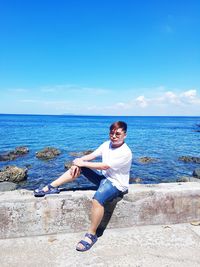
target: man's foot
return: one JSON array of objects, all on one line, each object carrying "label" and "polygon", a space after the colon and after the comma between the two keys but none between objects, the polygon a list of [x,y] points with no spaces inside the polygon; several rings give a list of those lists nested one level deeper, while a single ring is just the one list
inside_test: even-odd
[{"label": "man's foot", "polygon": [[60,189],[59,191],[58,187],[53,187],[52,185],[48,184],[48,185],[41,189],[37,188],[39,189],[34,190],[34,196],[37,197],[42,197],[46,195],[47,194],[58,194],[60,193]]},{"label": "man's foot", "polygon": [[84,240],[82,240],[77,244],[76,249],[78,251],[79,251],[83,252],[88,250],[95,244],[97,240],[97,236],[89,233],[86,233],[85,236]]}]

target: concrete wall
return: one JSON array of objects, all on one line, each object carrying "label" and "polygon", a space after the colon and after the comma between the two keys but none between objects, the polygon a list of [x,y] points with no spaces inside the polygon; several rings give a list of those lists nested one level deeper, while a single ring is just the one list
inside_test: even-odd
[{"label": "concrete wall", "polygon": [[[90,191],[62,192],[58,195],[50,195],[43,198],[34,198],[32,191],[22,190],[17,191],[7,192],[0,193],[0,238],[8,238],[39,235],[62,232],[77,232],[87,230],[90,222],[90,215],[91,201],[94,191]],[[110,228],[114,228],[127,227],[137,225],[162,224],[167,224],[189,222],[195,220],[200,220],[200,183],[190,182],[192,183],[178,183],[151,185],[131,185],[129,192],[122,200],[118,202],[108,226]],[[109,218],[112,203],[105,208]]]}]

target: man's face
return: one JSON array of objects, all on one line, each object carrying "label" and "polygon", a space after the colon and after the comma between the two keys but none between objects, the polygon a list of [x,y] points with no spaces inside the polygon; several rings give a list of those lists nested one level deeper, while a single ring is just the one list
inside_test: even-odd
[{"label": "man's face", "polygon": [[110,135],[110,139],[112,143],[112,145],[117,147],[118,146],[119,146],[124,143],[124,139],[126,138],[126,134],[123,130],[122,128],[117,128],[119,129],[115,129],[111,130],[111,131],[109,135]]}]

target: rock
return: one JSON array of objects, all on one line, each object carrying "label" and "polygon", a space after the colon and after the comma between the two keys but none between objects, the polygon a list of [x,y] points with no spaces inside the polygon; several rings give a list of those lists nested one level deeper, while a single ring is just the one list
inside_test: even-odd
[{"label": "rock", "polygon": [[64,164],[64,168],[69,169],[70,169],[73,164],[71,161],[66,162]]},{"label": "rock", "polygon": [[12,182],[0,182],[0,192],[11,191],[15,190],[17,188],[17,184]]},{"label": "rock", "polygon": [[26,179],[27,177],[27,173],[28,171],[25,167],[25,169],[17,167],[18,166],[7,166],[0,170],[0,182],[9,181],[9,182],[13,182],[17,183]]},{"label": "rock", "polygon": [[[200,132],[200,130],[199,129],[195,129],[194,132]],[[197,127],[200,127],[200,124],[196,124]]]},{"label": "rock", "polygon": [[61,154],[61,151],[55,148],[51,147],[47,147],[42,150],[38,152],[36,152],[36,157],[40,159],[47,160],[51,159]]},{"label": "rock", "polygon": [[129,179],[129,183],[141,183],[142,181],[143,180],[139,177],[132,177]]},{"label": "rock", "polygon": [[190,177],[184,176],[180,177],[175,181],[178,182],[189,182],[190,181]]},{"label": "rock", "polygon": [[186,156],[182,156],[177,159],[179,160],[185,162],[200,163],[200,157]]},{"label": "rock", "polygon": [[149,157],[141,157],[140,159],[139,157],[139,162],[142,163],[148,164],[149,163],[156,162],[157,160],[153,158]]},{"label": "rock", "polygon": [[0,161],[6,161],[15,160],[17,157],[18,156],[9,152],[10,153],[6,154],[0,155]]},{"label": "rock", "polygon": [[15,150],[8,152],[4,154],[0,155],[0,161],[6,161],[15,160],[15,159],[28,153],[29,151],[30,150],[26,147],[20,146],[21,147],[16,147]]},{"label": "rock", "polygon": [[75,157],[79,157],[83,156],[83,152],[69,152],[69,155]]},{"label": "rock", "polygon": [[194,176],[192,177],[195,177],[199,179],[200,179],[200,169],[199,168],[194,170],[192,175]]},{"label": "rock", "polygon": [[93,150],[85,150],[87,151],[77,152],[70,152],[69,155],[75,157],[81,157],[85,155],[87,155],[95,151]]},{"label": "rock", "polygon": [[26,147],[20,146],[21,147],[16,147],[14,152],[15,152],[16,155],[23,155],[28,153],[29,151],[30,150]]},{"label": "rock", "polygon": [[88,151],[84,151],[83,154],[83,155],[87,155],[92,153],[93,152],[95,151],[93,150],[86,150]]}]

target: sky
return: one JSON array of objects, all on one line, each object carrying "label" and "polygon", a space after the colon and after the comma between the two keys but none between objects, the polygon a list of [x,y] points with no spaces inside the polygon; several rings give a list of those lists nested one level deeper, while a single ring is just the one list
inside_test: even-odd
[{"label": "sky", "polygon": [[0,0],[0,113],[15,114],[72,114],[91,115],[158,116],[200,116],[200,1],[196,0],[102,0],[4,0]]}]

